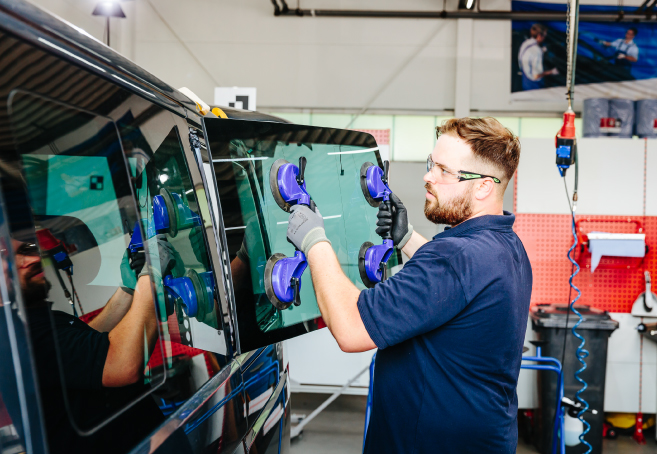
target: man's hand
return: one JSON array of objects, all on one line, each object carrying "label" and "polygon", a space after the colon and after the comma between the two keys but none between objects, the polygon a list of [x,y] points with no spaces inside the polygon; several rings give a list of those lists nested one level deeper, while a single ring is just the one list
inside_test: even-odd
[{"label": "man's hand", "polygon": [[619,53],[616,58],[619,59],[625,59],[626,57],[626,55],[622,53]]},{"label": "man's hand", "polygon": [[139,276],[150,275],[161,277],[171,274],[175,277],[181,277],[185,271],[184,264],[180,256],[171,243],[166,240],[166,235],[159,234],[149,240],[149,245],[148,252],[150,256],[151,265],[150,268],[145,266]]},{"label": "man's hand", "polygon": [[392,212],[389,209],[388,204],[382,203],[379,208],[376,233],[383,237],[390,232],[394,243],[401,250],[410,239],[413,232],[413,227],[408,221],[407,210],[399,198],[394,193],[390,193],[390,204]]},{"label": "man's hand", "polygon": [[320,242],[330,242],[326,236],[323,219],[320,212],[316,207],[314,211],[305,205],[296,205],[292,207],[287,230],[287,240],[291,243],[299,250],[307,255],[311,248],[316,244]]},{"label": "man's hand", "polygon": [[120,265],[121,277],[121,289],[125,292],[131,295],[134,294],[134,290],[137,284],[137,279],[143,268],[145,263],[145,252],[140,251],[131,256],[128,249],[126,248]]}]

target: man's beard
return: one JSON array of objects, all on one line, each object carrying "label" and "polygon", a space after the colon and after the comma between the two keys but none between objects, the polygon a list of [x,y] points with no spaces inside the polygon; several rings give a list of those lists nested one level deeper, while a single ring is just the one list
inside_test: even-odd
[{"label": "man's beard", "polygon": [[424,214],[429,221],[436,224],[446,224],[452,226],[459,224],[472,216],[472,199],[473,185],[466,192],[447,203],[441,203],[436,194],[427,182],[424,188],[435,197],[435,200],[425,200]]},{"label": "man's beard", "polygon": [[32,281],[32,276],[44,271],[40,264],[34,267],[34,269],[29,271],[29,274],[21,284],[21,288],[24,301],[28,306],[35,303],[39,303],[47,299],[50,290],[53,285],[45,278],[43,283]]}]

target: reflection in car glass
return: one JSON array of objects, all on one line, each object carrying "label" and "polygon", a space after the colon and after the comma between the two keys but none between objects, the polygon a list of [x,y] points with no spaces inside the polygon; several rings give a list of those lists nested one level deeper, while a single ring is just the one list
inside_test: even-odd
[{"label": "reflection in car glass", "polygon": [[[204,354],[203,350],[225,353],[216,301],[214,279],[207,256],[203,222],[178,133],[169,113],[163,112],[137,127],[131,113],[117,123],[28,93],[17,92],[12,98],[14,133],[18,143],[25,193],[23,211],[31,209],[36,226],[13,233],[12,244],[34,345],[37,369],[41,377],[42,403],[52,452],[125,452],[154,429],[194,391],[188,385],[194,355]],[[29,119],[19,114],[26,105],[38,105],[41,116]],[[221,370],[215,357],[206,358],[209,376]],[[117,131],[128,138],[125,154]],[[188,449],[187,438],[181,438],[181,453]]]}]

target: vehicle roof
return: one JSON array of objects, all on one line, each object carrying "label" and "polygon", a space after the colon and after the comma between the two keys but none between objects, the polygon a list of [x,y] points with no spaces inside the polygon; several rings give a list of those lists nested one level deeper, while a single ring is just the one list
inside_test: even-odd
[{"label": "vehicle roof", "polygon": [[[138,95],[145,97],[196,121],[200,121],[200,115],[196,109],[196,104],[186,96],[133,62],[98,40],[82,29],[24,0],[0,0],[0,29],[17,36],[35,46],[43,49],[50,53],[57,50],[59,57],[109,80]],[[260,121],[288,122],[277,117],[263,113],[225,107],[220,107],[229,118]]]}]

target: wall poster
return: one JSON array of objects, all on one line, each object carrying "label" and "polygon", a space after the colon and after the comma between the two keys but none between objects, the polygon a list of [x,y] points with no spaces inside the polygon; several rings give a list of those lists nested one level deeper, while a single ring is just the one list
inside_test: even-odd
[{"label": "wall poster", "polygon": [[[575,97],[581,99],[596,97],[616,97],[634,99],[657,97],[657,24],[642,22],[580,22],[577,53]],[[565,93],[567,60],[566,35],[566,21],[514,21],[512,23],[512,75],[511,88],[513,100],[563,100]],[[566,5],[523,1],[512,1],[512,11],[566,11]],[[618,6],[580,6],[580,12],[604,12],[613,14],[618,12]],[[625,8],[626,13],[633,8]]]}]

